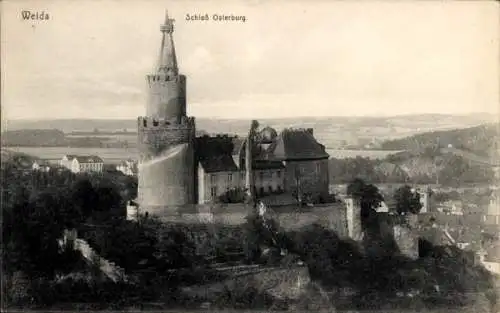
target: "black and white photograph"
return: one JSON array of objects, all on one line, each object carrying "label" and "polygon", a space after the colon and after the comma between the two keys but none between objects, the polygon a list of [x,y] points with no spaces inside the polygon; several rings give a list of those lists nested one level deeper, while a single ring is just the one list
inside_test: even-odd
[{"label": "black and white photograph", "polygon": [[4,0],[0,2],[1,98],[1,311],[206,312],[500,313],[500,1],[280,0],[185,0]]}]

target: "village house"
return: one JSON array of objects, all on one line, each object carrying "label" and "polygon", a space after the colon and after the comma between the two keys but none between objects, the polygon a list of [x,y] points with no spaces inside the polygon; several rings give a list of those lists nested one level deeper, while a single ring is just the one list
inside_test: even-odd
[{"label": "village house", "polygon": [[136,176],[138,171],[138,165],[137,161],[129,159],[129,160],[124,161],[120,162],[121,163],[116,166],[116,170],[123,173],[124,174],[130,176]]},{"label": "village house", "polygon": [[438,205],[437,211],[448,214],[455,215],[463,215],[463,205],[462,201],[458,200],[451,200],[443,202],[439,207]]},{"label": "village house", "polygon": [[103,172],[104,162],[100,157],[92,155],[85,156],[79,155],[64,155],[60,162],[61,166],[69,169],[71,172],[76,173],[88,172],[101,173]]},{"label": "village house", "polygon": [[44,160],[35,160],[32,165],[32,170],[37,171],[41,171],[46,172],[50,171],[51,167],[51,166],[48,161]]},{"label": "village house", "polygon": [[495,191],[490,197],[488,205],[486,209],[486,213],[483,217],[483,222],[487,225],[500,225],[500,199],[499,192]]}]

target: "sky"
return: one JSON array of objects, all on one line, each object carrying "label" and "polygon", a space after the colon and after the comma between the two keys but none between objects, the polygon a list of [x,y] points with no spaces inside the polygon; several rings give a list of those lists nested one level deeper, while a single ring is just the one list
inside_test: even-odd
[{"label": "sky", "polygon": [[[2,119],[106,118],[126,119],[144,115],[147,96],[145,76],[152,71],[159,52],[161,37],[159,26],[163,23],[165,8],[175,20],[174,37],[180,71],[187,76],[188,115],[199,117],[248,118],[319,116],[382,116],[427,113],[465,114],[475,112],[499,114],[500,98],[500,12],[498,3],[491,1],[261,1],[187,1],[91,0],[73,1],[51,0],[4,0],[1,4],[1,81]],[[49,20],[26,21],[20,16],[23,9],[48,14]],[[246,21],[213,21],[212,14],[245,16]],[[187,21],[186,14],[209,14],[210,21]]]}]

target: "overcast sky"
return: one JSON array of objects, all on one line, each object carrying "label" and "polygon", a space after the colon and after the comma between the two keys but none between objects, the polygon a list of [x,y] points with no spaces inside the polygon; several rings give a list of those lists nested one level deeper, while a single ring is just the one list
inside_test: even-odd
[{"label": "overcast sky", "polygon": [[[188,114],[200,117],[221,117],[225,118],[366,115],[388,115],[422,113],[442,113],[499,112],[499,43],[500,29],[498,4],[492,1],[410,1],[406,2],[344,1],[241,1],[236,4],[222,1],[98,1],[4,0],[1,5],[2,101],[2,118],[134,118],[145,113],[146,86],[145,75],[151,71],[158,56],[161,35],[159,28],[167,8],[176,25],[174,36],[180,69],[188,78]],[[187,14],[206,14],[244,15],[247,22],[185,21]],[[43,11],[49,15],[48,21],[24,21],[21,17],[21,10]]]}]

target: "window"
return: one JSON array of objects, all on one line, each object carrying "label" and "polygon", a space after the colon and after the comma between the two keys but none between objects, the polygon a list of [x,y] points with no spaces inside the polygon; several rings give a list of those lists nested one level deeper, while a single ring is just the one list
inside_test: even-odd
[{"label": "window", "polygon": [[279,169],[277,172],[277,178],[280,179],[281,177],[281,172]]},{"label": "window", "polygon": [[215,186],[213,187],[211,187],[210,191],[212,200],[214,200],[217,196],[217,187]]},{"label": "window", "polygon": [[210,183],[211,185],[215,185],[216,183],[216,176],[212,174],[211,176],[210,174]]},{"label": "window", "polygon": [[228,183],[231,184],[232,182],[232,173],[229,173],[228,176]]},{"label": "window", "polygon": [[261,170],[261,172],[259,172],[259,177],[261,182],[265,181],[264,180],[264,174]]},{"label": "window", "polygon": [[320,162],[316,163],[316,173],[320,173],[321,169],[320,163],[318,163]]}]

